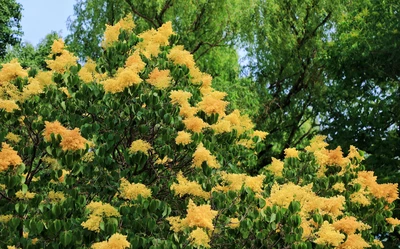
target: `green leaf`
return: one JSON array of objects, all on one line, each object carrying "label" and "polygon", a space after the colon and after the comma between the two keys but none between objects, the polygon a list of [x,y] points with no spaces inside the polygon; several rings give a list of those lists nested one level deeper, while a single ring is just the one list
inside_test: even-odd
[{"label": "green leaf", "polygon": [[64,231],[60,233],[60,237],[59,238],[62,245],[65,246],[69,245],[72,241],[72,239],[73,237],[71,232],[69,231]]}]

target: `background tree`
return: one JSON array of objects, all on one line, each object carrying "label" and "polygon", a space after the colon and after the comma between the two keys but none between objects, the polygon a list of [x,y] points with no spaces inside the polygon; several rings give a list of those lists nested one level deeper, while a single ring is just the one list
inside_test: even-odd
[{"label": "background tree", "polygon": [[20,41],[20,37],[22,34],[21,27],[20,23],[22,15],[21,14],[22,8],[21,4],[18,3],[14,0],[0,0],[0,59],[6,54],[6,49],[8,45],[17,45]]},{"label": "background tree", "polygon": [[284,149],[290,147],[304,147],[304,141],[313,136],[318,130],[318,123],[316,107],[325,101],[324,95],[326,91],[325,83],[327,79],[324,73],[329,33],[337,16],[341,12],[342,4],[337,1],[315,0],[317,1],[258,1],[257,7],[249,33],[246,46],[249,63],[246,70],[258,86],[261,104],[256,121],[259,128],[267,130],[270,134],[266,142],[268,146],[267,153],[261,158],[260,166],[268,164],[271,156],[282,158],[284,153]]},{"label": "background tree", "polygon": [[332,33],[328,58],[328,78],[329,78],[325,109],[321,111],[322,132],[346,148],[352,143],[369,154],[366,163],[369,169],[374,169],[384,179],[398,182],[400,165],[400,116],[399,112],[400,102],[400,46],[400,5],[398,1],[352,1],[335,26],[336,31]]},{"label": "background tree", "polygon": [[49,59],[48,56],[50,54],[52,43],[53,45],[54,40],[61,38],[56,32],[51,32],[43,39],[36,45],[36,47],[29,43],[22,43],[8,48],[6,53],[3,59],[3,63],[9,62],[13,59],[17,58],[19,62],[23,68],[41,69],[42,70],[47,68],[46,60]]}]

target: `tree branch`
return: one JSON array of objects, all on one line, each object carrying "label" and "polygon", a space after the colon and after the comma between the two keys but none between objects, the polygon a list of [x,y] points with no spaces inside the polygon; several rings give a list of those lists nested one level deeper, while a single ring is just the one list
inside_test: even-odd
[{"label": "tree branch", "polygon": [[130,0],[125,0],[125,1],[129,6],[130,7],[132,12],[142,18],[149,23],[155,28],[161,27],[157,25],[153,20],[139,12],[133,5]]}]

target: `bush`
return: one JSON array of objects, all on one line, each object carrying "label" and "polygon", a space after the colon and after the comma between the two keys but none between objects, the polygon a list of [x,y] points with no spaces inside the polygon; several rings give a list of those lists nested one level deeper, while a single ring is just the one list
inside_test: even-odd
[{"label": "bush", "polygon": [[82,68],[77,62],[77,58],[67,51],[62,40],[55,40],[47,65],[50,70],[37,72],[23,69],[15,60],[2,66],[0,73],[0,118],[1,122],[0,181],[0,242],[10,248],[182,248],[186,247],[239,248],[350,248],[380,247],[381,243],[376,236],[393,231],[400,221],[391,217],[398,191],[396,184],[378,184],[372,172],[363,171],[362,153],[352,146],[346,157],[339,148],[330,151],[322,136],[315,137],[304,151],[288,148],[284,161],[274,159],[256,175],[250,175],[257,170],[257,153],[262,150],[266,132],[257,131],[249,118],[238,110],[226,113],[228,102],[224,101],[225,93],[216,91],[211,86],[212,77],[198,70],[191,54],[181,47],[173,45],[177,39],[172,30],[171,23],[167,23],[157,30],[151,30],[135,36],[132,19],[129,15],[114,26],[108,26],[104,37],[102,57],[96,62],[88,60]]}]

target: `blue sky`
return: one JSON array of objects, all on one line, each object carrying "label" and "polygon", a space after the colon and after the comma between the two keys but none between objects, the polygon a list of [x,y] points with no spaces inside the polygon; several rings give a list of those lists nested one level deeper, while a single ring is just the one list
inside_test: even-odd
[{"label": "blue sky", "polygon": [[21,21],[22,29],[24,33],[22,40],[24,42],[28,42],[34,45],[36,45],[48,34],[52,31],[55,31],[61,34],[64,38],[68,33],[66,22],[69,16],[73,16],[73,6],[76,1],[74,0],[17,0],[18,3],[22,4],[23,8],[22,14],[23,16]]}]

